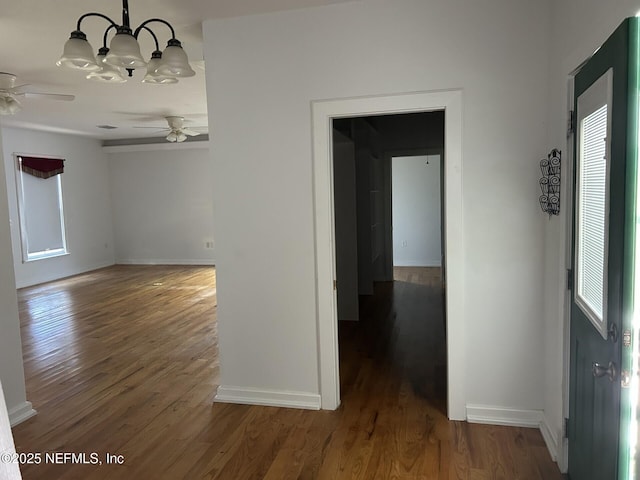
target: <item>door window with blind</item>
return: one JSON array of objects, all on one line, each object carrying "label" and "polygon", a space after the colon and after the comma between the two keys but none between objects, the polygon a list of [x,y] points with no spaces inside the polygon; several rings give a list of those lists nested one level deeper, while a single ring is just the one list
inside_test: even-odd
[{"label": "door window with blind", "polygon": [[577,123],[576,218],[575,301],[603,338],[607,340],[607,281],[608,253],[609,185],[610,117],[612,97],[612,72],[610,69],[577,99]]},{"label": "door window with blind", "polygon": [[23,262],[26,262],[68,254],[66,241],[62,189],[62,175],[64,167],[64,160],[59,158],[39,157],[24,155],[16,155],[16,178]]}]

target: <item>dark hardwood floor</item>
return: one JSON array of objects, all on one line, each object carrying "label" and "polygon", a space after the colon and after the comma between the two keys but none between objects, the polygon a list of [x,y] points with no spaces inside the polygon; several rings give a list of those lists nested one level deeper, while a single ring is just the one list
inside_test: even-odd
[{"label": "dark hardwood floor", "polygon": [[[537,430],[466,424],[446,420],[446,362],[439,282],[434,272],[405,272],[404,281],[378,285],[376,297],[363,300],[361,321],[340,325],[342,404],[338,411],[313,411],[213,403],[218,373],[216,325],[215,270],[209,267],[117,266],[18,291],[28,397],[39,415],[13,429],[18,452],[97,452],[102,465],[55,464],[23,465],[24,480],[48,479],[274,479],[458,479],[553,480],[562,479]],[[106,464],[106,453],[123,456],[124,464]]]}]

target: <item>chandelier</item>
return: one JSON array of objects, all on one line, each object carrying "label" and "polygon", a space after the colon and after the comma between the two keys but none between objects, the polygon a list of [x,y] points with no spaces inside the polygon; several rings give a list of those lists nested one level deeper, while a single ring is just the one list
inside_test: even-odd
[{"label": "chandelier", "polygon": [[[151,18],[141,23],[134,31],[130,26],[128,0],[122,0],[122,25],[119,25],[105,15],[93,12],[84,14],[78,19],[76,27],[65,44],[63,53],[56,65],[88,72],[87,79],[110,83],[124,83],[127,76],[132,77],[135,69],[146,67],[146,74],[142,82],[156,84],[170,84],[178,82],[178,78],[195,76],[195,72],[191,67],[181,43],[175,36],[175,32],[171,24],[161,18]],[[110,23],[104,32],[103,43],[96,56],[93,48],[88,41],[86,35],[81,29],[81,24],[84,19],[93,16],[102,18]],[[155,48],[148,62],[142,57],[137,37],[143,32],[150,35],[155,43]],[[164,51],[160,50],[158,39],[153,30],[148,26],[153,23],[162,24],[169,28],[171,36]],[[108,36],[112,30],[116,32],[107,48]]]}]

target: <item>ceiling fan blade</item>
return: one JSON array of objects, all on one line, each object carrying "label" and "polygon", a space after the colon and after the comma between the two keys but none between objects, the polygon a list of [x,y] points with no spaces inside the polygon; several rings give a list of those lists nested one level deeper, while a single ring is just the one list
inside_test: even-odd
[{"label": "ceiling fan blade", "polygon": [[203,133],[199,132],[186,128],[182,128],[184,129],[181,129],[181,132],[188,136],[197,136],[202,134]]},{"label": "ceiling fan blade", "polygon": [[72,101],[75,99],[75,95],[55,94],[45,93],[25,92],[21,92],[16,94],[28,98],[39,98],[52,100],[65,101]]},{"label": "ceiling fan blade", "polygon": [[11,89],[9,89],[12,93],[16,94],[20,94],[25,87],[27,87],[32,86],[29,84],[23,84],[12,87]]}]

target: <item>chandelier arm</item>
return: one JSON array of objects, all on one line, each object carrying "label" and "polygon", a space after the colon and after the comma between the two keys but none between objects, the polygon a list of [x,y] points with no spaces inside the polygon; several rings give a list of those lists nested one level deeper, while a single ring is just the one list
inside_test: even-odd
[{"label": "chandelier arm", "polygon": [[112,26],[117,28],[118,26],[112,19],[107,16],[103,14],[94,12],[90,12],[83,15],[78,19],[76,31],[81,31],[81,22],[86,18],[91,16],[95,16],[100,17],[108,21],[111,25]]},{"label": "chandelier arm", "polygon": [[158,39],[154,32],[148,27],[144,25],[141,25],[136,31],[134,36],[137,40],[139,30],[143,29],[149,32],[153,38],[155,42],[155,50],[158,51],[160,50]]},{"label": "chandelier arm", "polygon": [[103,38],[103,47],[106,48],[107,48],[107,42],[108,34],[111,29],[116,28],[117,30],[117,25],[113,24],[112,24],[105,30]]},{"label": "chandelier arm", "polygon": [[171,24],[168,22],[162,19],[158,18],[152,18],[145,21],[136,29],[134,33],[134,37],[137,38],[139,33],[142,28],[146,28],[146,24],[153,22],[159,22],[164,24],[170,29],[172,37],[172,39],[175,39],[175,31]]}]

